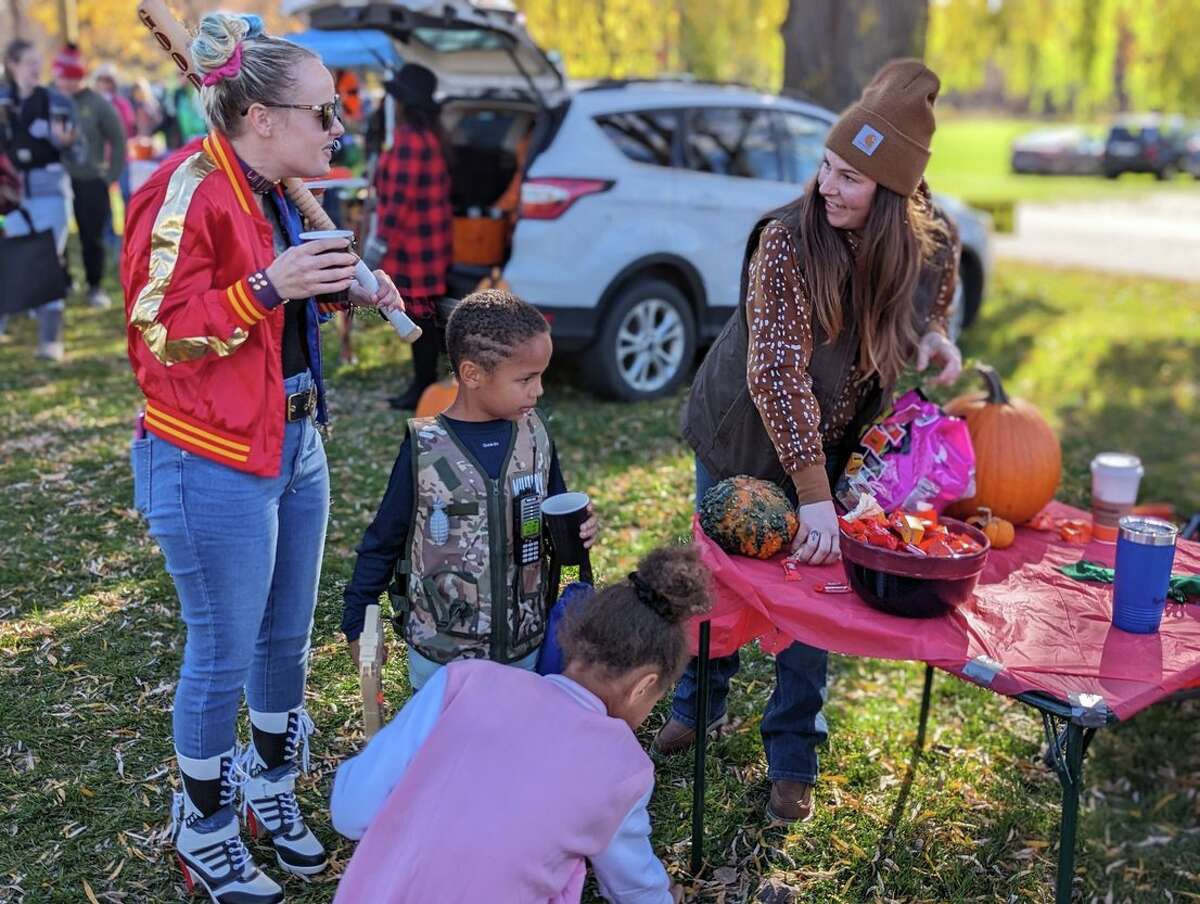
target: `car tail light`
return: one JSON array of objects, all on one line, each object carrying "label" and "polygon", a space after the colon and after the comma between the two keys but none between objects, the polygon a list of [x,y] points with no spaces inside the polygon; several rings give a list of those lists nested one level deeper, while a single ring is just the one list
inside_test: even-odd
[{"label": "car tail light", "polygon": [[1150,144],[1146,146],[1145,152],[1147,159],[1152,162],[1157,161],[1160,155],[1160,148],[1155,144]]},{"label": "car tail light", "polygon": [[521,190],[520,218],[548,220],[559,218],[576,201],[581,197],[606,191],[614,184],[611,180],[586,179],[580,178],[535,178],[524,181]]}]

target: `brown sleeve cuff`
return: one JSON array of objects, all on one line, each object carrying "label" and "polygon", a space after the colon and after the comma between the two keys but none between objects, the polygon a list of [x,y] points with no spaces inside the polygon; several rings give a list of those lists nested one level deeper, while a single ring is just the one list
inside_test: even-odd
[{"label": "brown sleeve cuff", "polygon": [[801,505],[832,500],[832,495],[824,463],[803,468],[794,472],[790,475],[797,493],[797,504]]}]

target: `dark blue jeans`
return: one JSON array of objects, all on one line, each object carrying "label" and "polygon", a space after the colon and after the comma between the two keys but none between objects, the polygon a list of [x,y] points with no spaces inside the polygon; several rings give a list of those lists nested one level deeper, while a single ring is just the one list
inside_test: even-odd
[{"label": "dark blue jeans", "polygon": [[[760,728],[768,763],[768,776],[771,781],[790,780],[815,784],[819,769],[817,746],[827,740],[828,728],[821,710],[826,697],[828,652],[796,642],[775,656],[776,683],[764,712]],[[740,666],[739,653],[710,660],[709,719],[714,721],[724,716],[730,683]],[[676,688],[671,710],[673,718],[692,728],[696,727],[697,682],[696,659],[692,659]],[[696,465],[696,505],[714,481],[697,460]]]}]

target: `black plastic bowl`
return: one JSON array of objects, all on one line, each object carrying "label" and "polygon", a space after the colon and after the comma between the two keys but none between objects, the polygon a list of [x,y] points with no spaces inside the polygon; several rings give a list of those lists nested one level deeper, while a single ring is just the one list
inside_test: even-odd
[{"label": "black plastic bowl", "polygon": [[889,550],[864,543],[842,532],[841,547],[843,566],[852,589],[869,605],[890,614],[910,618],[931,618],[945,614],[970,599],[986,562],[990,545],[986,536],[977,528],[954,519],[944,517],[939,520],[953,533],[968,535],[984,548],[972,555],[949,557],[922,557],[909,553]]}]

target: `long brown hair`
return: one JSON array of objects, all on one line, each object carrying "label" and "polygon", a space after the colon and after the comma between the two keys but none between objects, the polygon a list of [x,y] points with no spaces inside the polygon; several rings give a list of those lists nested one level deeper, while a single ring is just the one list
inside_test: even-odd
[{"label": "long brown hair", "polygon": [[[856,237],[857,254],[840,230],[830,225],[815,177],[802,197],[784,208],[779,218],[794,236],[815,315],[829,342],[835,341],[847,327],[856,331],[859,343],[859,369],[863,380],[877,373],[885,383],[895,382],[914,353],[919,339],[914,316],[914,296],[923,267],[950,241],[945,225],[935,216],[924,186],[907,198],[878,184],[864,228]],[[849,284],[848,304],[844,301]]]}]

